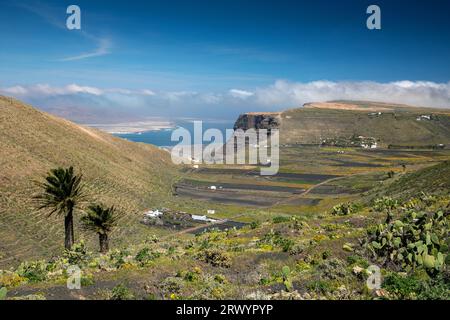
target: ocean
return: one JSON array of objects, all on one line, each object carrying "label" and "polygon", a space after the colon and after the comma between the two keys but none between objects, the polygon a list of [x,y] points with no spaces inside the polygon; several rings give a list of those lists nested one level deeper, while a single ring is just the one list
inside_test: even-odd
[{"label": "ocean", "polygon": [[[191,121],[177,121],[174,128],[142,132],[138,133],[114,134],[115,136],[135,142],[139,142],[151,144],[161,147],[172,147],[178,144],[180,141],[171,141],[172,132],[177,129],[181,127],[186,129],[190,132],[192,140],[194,136],[194,123]],[[221,131],[225,141],[226,133],[226,129],[233,129],[234,121],[232,120],[209,120],[202,122],[203,129],[203,133],[208,129],[217,129]],[[206,140],[205,143],[209,143]]]}]

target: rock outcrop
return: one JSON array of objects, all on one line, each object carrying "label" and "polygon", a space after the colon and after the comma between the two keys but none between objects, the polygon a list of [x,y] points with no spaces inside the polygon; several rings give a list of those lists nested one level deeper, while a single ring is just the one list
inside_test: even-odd
[{"label": "rock outcrop", "polygon": [[272,129],[278,129],[281,124],[281,113],[277,112],[265,113],[259,113],[255,112],[253,113],[247,113],[240,115],[234,125],[234,130],[240,129],[244,130],[253,129],[266,129],[270,131]]}]

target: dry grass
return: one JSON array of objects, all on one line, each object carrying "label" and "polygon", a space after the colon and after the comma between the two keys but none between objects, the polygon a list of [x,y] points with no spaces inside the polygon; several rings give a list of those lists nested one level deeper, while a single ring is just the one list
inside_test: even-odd
[{"label": "dry grass", "polygon": [[133,143],[90,128],[82,127],[63,119],[44,113],[13,99],[0,96],[0,166],[0,257],[0,264],[32,256],[50,255],[61,248],[63,234],[62,217],[47,218],[44,214],[36,212],[29,198],[37,191],[33,180],[42,180],[50,169],[60,166],[74,166],[76,170],[84,175],[91,201],[98,201],[117,206],[121,211],[120,224],[112,239],[129,240],[141,236],[145,229],[137,223],[142,211],[152,206],[170,201],[172,181],[176,178],[177,170],[172,164],[168,153],[150,145]]},{"label": "dry grass", "polygon": [[[418,146],[442,144],[450,145],[450,113],[446,110],[412,107],[402,105],[367,102],[350,102],[340,101],[332,103],[309,104],[302,108],[288,110],[282,113],[281,118],[280,139],[282,143],[319,144],[323,139],[349,138],[354,135],[358,135],[377,138],[379,146],[386,146],[390,144],[406,146]],[[436,116],[431,120],[416,121],[417,117],[432,114]],[[381,115],[369,115],[374,111],[380,111]]]}]

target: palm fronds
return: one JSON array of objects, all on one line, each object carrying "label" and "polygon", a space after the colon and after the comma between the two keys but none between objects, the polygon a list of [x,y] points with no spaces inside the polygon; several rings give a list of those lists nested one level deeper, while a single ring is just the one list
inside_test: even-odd
[{"label": "palm fronds", "polygon": [[117,222],[117,216],[115,207],[113,206],[107,208],[100,204],[96,204],[89,206],[86,215],[81,218],[84,228],[95,232],[99,234],[106,234],[111,231]]},{"label": "palm fronds", "polygon": [[37,205],[37,210],[48,210],[50,216],[55,213],[62,214],[66,214],[69,210],[73,208],[85,198],[84,189],[82,182],[83,174],[76,175],[72,166],[67,169],[61,168],[53,169],[51,170],[43,183],[37,182],[37,184],[43,191],[33,197]]}]

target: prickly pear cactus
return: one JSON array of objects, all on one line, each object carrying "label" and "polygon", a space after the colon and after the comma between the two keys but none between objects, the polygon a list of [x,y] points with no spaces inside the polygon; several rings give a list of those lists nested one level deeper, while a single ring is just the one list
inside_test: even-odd
[{"label": "prickly pear cactus", "polygon": [[285,286],[286,291],[289,292],[293,291],[293,287],[292,283],[290,279],[290,276],[291,272],[289,267],[288,266],[284,266],[282,269],[283,281],[283,283]]},{"label": "prickly pear cactus", "polygon": [[419,267],[425,268],[428,272],[433,273],[442,271],[446,265],[446,259],[448,255],[449,229],[448,212],[444,210],[437,210],[433,213],[420,210],[406,208],[404,217],[400,220],[395,220],[381,224],[368,231],[368,243],[366,247],[371,251],[374,256],[378,258],[384,258],[384,262],[390,261],[402,266],[406,271]]},{"label": "prickly pear cactus", "polygon": [[0,288],[0,300],[5,300],[6,298],[7,293],[7,289],[5,287],[1,287],[3,288]]}]

